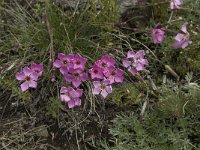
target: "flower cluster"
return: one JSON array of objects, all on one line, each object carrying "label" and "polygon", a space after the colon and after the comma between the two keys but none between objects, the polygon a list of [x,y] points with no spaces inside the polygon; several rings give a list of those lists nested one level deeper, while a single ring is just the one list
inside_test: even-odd
[{"label": "flower cluster", "polygon": [[129,50],[127,54],[127,57],[124,61],[123,59],[123,63],[124,67],[128,68],[129,72],[131,72],[133,76],[134,75],[139,71],[143,71],[144,70],[146,65],[148,65],[148,63],[147,59],[144,58],[145,54],[144,50],[139,50],[138,52],[134,52],[131,50]]},{"label": "flower cluster", "polygon": [[[69,108],[73,108],[81,105],[81,98],[83,94],[83,89],[79,88],[82,82],[88,80],[88,74],[84,72],[86,67],[87,59],[83,57],[79,54],[74,54],[76,55],[70,54],[66,55],[63,53],[59,53],[57,58],[53,64],[54,67],[58,69],[63,76],[66,82],[71,85],[67,87],[63,85],[60,90],[60,95],[61,101],[67,104]],[[94,87],[92,92],[95,96],[101,94],[105,99],[108,94],[112,93],[112,84],[117,83],[122,83],[124,78],[124,73],[122,69],[116,67],[116,61],[109,55],[104,55],[101,59],[96,61],[92,67],[88,71],[93,82]],[[17,72],[16,76],[17,80],[24,81],[21,85],[21,89],[23,92],[31,88],[37,88],[37,82],[38,78],[42,75],[43,69],[43,64],[37,64],[33,63],[28,67],[24,67],[22,72]],[[127,60],[122,61],[124,65],[134,76],[137,71],[141,71],[144,70],[144,66],[148,64],[148,61],[144,57],[144,52],[145,51],[141,50],[136,53],[132,51],[128,52]]]},{"label": "flower cluster", "polygon": [[91,75],[91,79],[94,80],[93,83],[94,87],[93,92],[94,95],[98,95],[100,94],[105,98],[109,94],[112,92],[112,88],[111,84],[115,83],[119,83],[123,82],[123,71],[115,66],[116,62],[115,61],[112,57],[108,55],[104,55],[100,60],[97,60],[93,66],[89,71],[90,75]]},{"label": "flower cluster", "polygon": [[29,89],[30,88],[36,88],[37,86],[37,81],[42,74],[43,70],[43,65],[41,64],[32,63],[29,67],[24,67],[22,71],[21,72],[17,72],[16,75],[16,79],[20,81],[24,81],[20,86],[22,91],[24,92],[25,91]]},{"label": "flower cluster", "polygon": [[[189,39],[190,35],[188,31],[187,30],[186,25],[187,27],[187,22],[183,24],[181,30],[182,33],[178,33],[175,38],[175,41],[173,45],[173,48],[177,49],[180,48],[184,49],[185,48],[190,44],[192,43]],[[153,41],[155,44],[162,43],[163,39],[164,39],[165,29],[163,28],[161,28],[160,24],[157,24],[155,28],[151,30],[151,34],[153,39]],[[181,0],[171,0],[170,3],[170,8],[173,9],[180,9],[180,8],[183,3],[183,1]]]},{"label": "flower cluster", "polygon": [[[57,58],[55,62],[53,64],[54,67],[58,68],[63,75],[66,82],[73,84],[71,85],[73,86],[65,87],[63,86],[60,91],[61,96],[61,100],[66,103],[67,103],[69,108],[72,108],[76,106],[80,106],[81,104],[81,100],[80,98],[82,95],[83,90],[78,88],[81,84],[82,82],[87,80],[88,78],[88,77],[87,73],[84,72],[86,63],[87,63],[87,59],[83,57],[79,54],[75,54],[75,55],[70,54],[66,55],[62,53],[59,53]],[[76,88],[78,89],[73,89]]]},{"label": "flower cluster", "polygon": [[[187,22],[183,24],[181,29],[181,33],[178,33],[175,38],[175,41],[173,45],[173,48],[177,49],[180,48],[184,49],[185,48],[190,44],[193,42],[189,40],[190,35],[188,31],[187,30],[187,25],[188,23]],[[151,31],[151,32],[153,40],[155,44],[159,43],[163,43],[162,42],[164,38],[164,29],[158,29],[156,28]]]}]

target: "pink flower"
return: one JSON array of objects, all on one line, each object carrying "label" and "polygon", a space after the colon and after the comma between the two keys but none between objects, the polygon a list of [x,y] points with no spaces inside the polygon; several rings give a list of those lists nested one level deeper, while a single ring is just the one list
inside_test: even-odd
[{"label": "pink flower", "polygon": [[73,68],[76,69],[80,69],[84,70],[85,68],[85,64],[86,66],[87,59],[83,57],[79,54],[76,54],[74,57],[72,63],[73,61]]},{"label": "pink flower", "polygon": [[95,62],[97,63],[95,63],[99,68],[103,69],[103,72],[106,72],[107,71],[109,67],[114,67],[115,63],[116,63],[114,59],[110,56],[109,55],[105,55],[99,60]]},{"label": "pink flower", "polygon": [[24,81],[20,86],[22,91],[24,92],[25,91],[29,89],[30,88],[36,88],[37,86],[37,82],[36,82],[38,79],[38,74],[30,69],[31,68],[25,67],[22,72],[20,72],[16,73],[16,79],[20,81]]},{"label": "pink flower", "polygon": [[155,44],[159,43],[163,43],[162,42],[164,38],[164,34],[165,32],[161,29],[153,29],[151,32],[152,37]]},{"label": "pink flower", "polygon": [[104,97],[102,98],[106,98],[107,95],[111,93],[112,93],[112,88],[110,84],[110,81],[108,80],[106,80],[101,82],[99,81],[94,81],[93,83],[94,87],[93,92],[94,95],[98,95],[100,94]]},{"label": "pink flower", "polygon": [[113,67],[109,69],[110,70],[106,72],[105,75],[110,82],[110,84],[114,83],[117,82],[115,83],[119,83],[123,82],[124,77],[123,76],[123,72],[124,74],[123,70],[122,70],[118,68],[117,69]]},{"label": "pink flower", "polygon": [[92,79],[96,79],[95,78],[99,79],[103,79],[104,78],[103,69],[99,67],[95,64],[89,71],[90,74]]},{"label": "pink flower", "polygon": [[186,29],[187,23],[185,23],[183,24],[181,29],[182,33],[178,33],[175,38],[175,43],[174,41],[173,47],[176,49],[180,48],[184,49],[185,48],[190,44],[193,42],[189,40],[190,35],[188,31],[187,33],[187,27]]},{"label": "pink flower", "polygon": [[88,75],[85,73],[83,73],[81,69],[69,69],[69,72],[64,74],[64,77],[67,82],[72,82],[73,86],[75,87],[79,87],[82,81],[86,81],[88,79]]},{"label": "pink flower", "polygon": [[66,55],[62,53],[60,53],[59,52],[58,57],[56,60],[53,64],[54,67],[59,68],[61,73],[63,74],[69,70],[67,69],[69,69],[73,67],[72,61],[74,56],[72,54]]},{"label": "pink flower", "polygon": [[38,74],[38,76],[41,76],[43,72],[43,65],[41,64],[32,63],[30,67],[30,69]]},{"label": "pink flower", "polygon": [[144,54],[145,56],[144,50],[141,50],[137,52],[136,53],[132,51],[128,51],[127,58],[126,60],[123,60],[123,63],[124,67],[128,68],[129,71],[134,75],[139,71],[143,71],[146,64],[147,66],[148,64],[148,63],[147,59],[144,59]]},{"label": "pink flower", "polygon": [[181,0],[171,0],[170,4],[170,8],[173,9],[180,9],[180,8],[183,3],[183,1]]},{"label": "pink flower", "polygon": [[69,108],[74,108],[75,106],[79,106],[81,105],[81,101],[80,97],[82,96],[83,92],[83,90],[81,89],[76,89],[76,90],[71,87],[65,87],[63,86],[60,91],[61,102],[62,101],[66,103],[67,103]]}]

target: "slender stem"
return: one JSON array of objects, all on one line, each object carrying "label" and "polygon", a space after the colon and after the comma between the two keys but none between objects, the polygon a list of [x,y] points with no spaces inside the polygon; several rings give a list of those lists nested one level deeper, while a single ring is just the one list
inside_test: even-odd
[{"label": "slender stem", "polygon": [[[49,35],[50,41],[50,53],[49,51],[50,55],[50,63],[52,64],[53,61],[54,63],[54,55],[53,40],[53,34],[52,29],[49,22],[48,17],[47,11],[44,15],[45,23],[46,21],[47,30]],[[46,2],[46,8],[48,8],[48,4]]]}]

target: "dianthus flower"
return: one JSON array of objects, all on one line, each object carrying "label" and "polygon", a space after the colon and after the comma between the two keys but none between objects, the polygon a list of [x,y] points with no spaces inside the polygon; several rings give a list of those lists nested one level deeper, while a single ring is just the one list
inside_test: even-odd
[{"label": "dianthus flower", "polygon": [[171,0],[170,3],[170,8],[173,9],[180,9],[180,8],[183,3],[183,1],[181,0]]},{"label": "dianthus flower", "polygon": [[110,81],[110,84],[117,83],[122,83],[124,78],[123,75],[124,72],[122,72],[124,71],[118,68],[113,67],[109,68],[109,69],[105,74],[106,78]]},{"label": "dianthus flower", "polygon": [[66,55],[62,53],[60,53],[59,52],[58,57],[53,64],[53,66],[61,70],[59,71],[63,74],[69,70],[71,68],[73,68],[72,60],[74,57],[72,54]]},{"label": "dianthus flower", "polygon": [[108,80],[103,80],[105,81],[100,82],[102,81],[94,81],[93,83],[94,87],[93,92],[94,95],[98,95],[100,94],[104,97],[102,98],[106,98],[108,94],[112,93],[112,88],[110,84],[110,81]]},{"label": "dianthus flower", "polygon": [[185,23],[183,24],[181,29],[182,33],[178,33],[175,38],[175,43],[174,41],[173,47],[176,49],[180,48],[184,49],[185,48],[190,44],[193,42],[189,40],[190,35],[188,31],[187,30],[186,25],[187,27],[187,23]]},{"label": "dianthus flower", "polygon": [[106,70],[107,72],[110,67],[114,67],[116,62],[115,61],[112,57],[108,55],[104,55],[101,59],[95,62],[95,63],[99,68],[103,69],[104,74],[106,72]]},{"label": "dianthus flower", "polygon": [[90,74],[92,79],[96,79],[95,78],[99,79],[103,79],[104,78],[103,69],[98,66],[95,64],[90,70],[89,68],[89,72]]},{"label": "dianthus flower", "polygon": [[87,59],[83,57],[79,54],[76,54],[73,59],[72,61],[73,65],[74,70],[75,69],[79,69],[84,70],[85,68],[85,64],[86,66]]},{"label": "dianthus flower", "polygon": [[146,64],[147,66],[148,64],[148,63],[147,59],[144,58],[145,52],[144,54],[144,50],[141,50],[137,52],[136,53],[130,50],[129,52],[128,50],[127,59],[123,60],[123,63],[124,67],[128,68],[129,71],[134,75],[139,71],[143,71]]},{"label": "dianthus flower", "polygon": [[82,96],[83,92],[83,90],[81,89],[76,89],[76,90],[71,87],[65,87],[63,86],[60,91],[61,102],[62,101],[66,103],[67,103],[69,108],[73,108],[77,106],[80,106],[81,105],[81,101],[80,97]]},{"label": "dianthus flower", "polygon": [[35,88],[37,87],[37,83],[36,80],[37,82],[39,75],[38,77],[38,73],[37,73],[29,68],[30,67],[26,67],[22,69],[24,70],[21,72],[16,73],[16,79],[20,81],[24,81],[20,86],[22,91],[24,92],[25,91],[29,89],[30,88]]},{"label": "dianthus flower", "polygon": [[79,87],[82,82],[82,81],[86,81],[88,78],[87,73],[82,72],[82,70],[80,69],[69,69],[69,72],[64,74],[64,77],[67,82],[72,82],[73,86],[75,87]]},{"label": "dianthus flower", "polygon": [[161,43],[162,43],[162,42],[164,38],[164,34],[165,32],[161,29],[153,29],[151,32],[152,37],[154,42],[154,44]]}]

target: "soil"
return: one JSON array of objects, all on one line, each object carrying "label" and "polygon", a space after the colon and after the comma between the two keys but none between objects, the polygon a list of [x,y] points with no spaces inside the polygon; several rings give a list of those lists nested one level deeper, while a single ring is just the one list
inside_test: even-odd
[{"label": "soil", "polygon": [[[130,110],[135,109],[132,105],[127,109],[118,107],[115,105],[107,103],[104,108],[97,108],[96,112],[90,113],[90,116],[82,122],[77,125],[76,127],[65,125],[66,123],[65,117],[69,117],[66,113],[64,118],[61,117],[57,119],[45,114],[47,113],[43,105],[37,106],[38,109],[34,113],[30,111],[30,107],[26,104],[26,105],[21,102],[17,102],[15,98],[9,98],[11,93],[1,91],[0,96],[0,115],[1,119],[0,126],[0,139],[1,143],[0,148],[3,149],[18,149],[20,145],[24,145],[23,149],[29,148],[38,149],[79,150],[77,149],[84,150],[86,149],[91,150],[96,149],[91,146],[91,143],[100,139],[109,139],[110,137],[108,128],[112,124],[111,120],[116,117],[119,112],[126,112],[126,110]],[[89,112],[85,112],[84,116],[87,117],[88,113]]]}]

